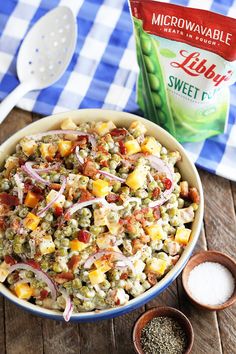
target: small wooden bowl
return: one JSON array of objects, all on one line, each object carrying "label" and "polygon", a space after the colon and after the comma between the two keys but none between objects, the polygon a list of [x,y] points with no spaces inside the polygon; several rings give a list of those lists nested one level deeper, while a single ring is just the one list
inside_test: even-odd
[{"label": "small wooden bowl", "polygon": [[216,311],[222,310],[232,305],[236,300],[236,284],[234,291],[231,297],[225,302],[219,305],[208,305],[200,303],[193,297],[188,287],[188,279],[189,275],[193,268],[204,262],[214,262],[219,263],[227,268],[232,274],[235,280],[235,285],[236,283],[236,262],[229,256],[223,253],[216,251],[204,251],[197,253],[192,257],[191,257],[183,271],[182,276],[182,280],[183,286],[191,302],[197,307],[205,310]]},{"label": "small wooden bowl", "polygon": [[185,332],[187,337],[187,348],[183,354],[189,354],[192,348],[194,339],[194,334],[192,326],[190,322],[186,316],[180,311],[174,308],[165,306],[163,307],[156,307],[149,310],[143,313],[136,322],[133,331],[133,341],[135,349],[138,354],[145,354],[142,349],[141,343],[140,338],[141,340],[141,332],[144,326],[151,320],[156,317],[164,316],[174,318],[181,326]]}]

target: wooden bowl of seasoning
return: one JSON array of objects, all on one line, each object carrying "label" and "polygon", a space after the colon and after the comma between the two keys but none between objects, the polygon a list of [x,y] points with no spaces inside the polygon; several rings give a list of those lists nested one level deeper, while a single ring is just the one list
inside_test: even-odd
[{"label": "wooden bowl of seasoning", "polygon": [[133,331],[133,340],[135,349],[138,354],[150,354],[162,352],[170,354],[174,353],[183,354],[190,354],[194,339],[194,334],[192,326],[187,317],[180,311],[174,308],[164,306],[166,307],[156,307],[147,311],[141,315],[135,324]]},{"label": "wooden bowl of seasoning", "polygon": [[223,253],[216,251],[202,251],[191,257],[183,271],[182,276],[182,280],[183,286],[191,302],[199,308],[212,311],[222,310],[232,305],[236,300],[236,261],[229,256]]}]

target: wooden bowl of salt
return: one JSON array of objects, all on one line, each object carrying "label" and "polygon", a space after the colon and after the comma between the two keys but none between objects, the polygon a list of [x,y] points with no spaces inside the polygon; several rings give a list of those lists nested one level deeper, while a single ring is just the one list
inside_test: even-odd
[{"label": "wooden bowl of salt", "polygon": [[215,311],[222,310],[232,305],[236,302],[236,261],[229,256],[223,253],[216,251],[202,251],[191,257],[183,271],[182,276],[182,280],[183,286],[191,302],[199,308],[206,310]]}]

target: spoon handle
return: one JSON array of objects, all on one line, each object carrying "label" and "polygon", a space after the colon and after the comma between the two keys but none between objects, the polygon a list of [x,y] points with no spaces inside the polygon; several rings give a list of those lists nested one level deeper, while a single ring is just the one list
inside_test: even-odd
[{"label": "spoon handle", "polygon": [[0,124],[1,124],[8,114],[16,104],[19,100],[21,98],[28,92],[31,90],[31,87],[29,83],[23,83],[25,82],[21,83],[1,102],[0,107]]}]

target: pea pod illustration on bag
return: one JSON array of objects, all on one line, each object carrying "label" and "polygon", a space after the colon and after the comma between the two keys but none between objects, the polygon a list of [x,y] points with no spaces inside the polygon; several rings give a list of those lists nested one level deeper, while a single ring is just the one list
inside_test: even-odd
[{"label": "pea pod illustration on bag", "polygon": [[163,3],[151,0],[130,0],[132,19],[133,19],[138,63],[140,70],[137,87],[137,100],[146,117],[166,129],[181,142],[204,140],[208,137],[223,133],[227,125],[230,101],[229,86],[235,82],[236,74],[236,20],[204,10],[185,8],[181,6]]}]

